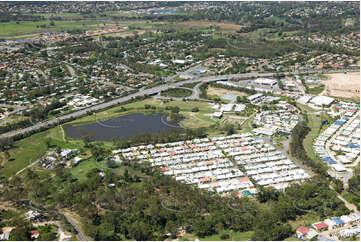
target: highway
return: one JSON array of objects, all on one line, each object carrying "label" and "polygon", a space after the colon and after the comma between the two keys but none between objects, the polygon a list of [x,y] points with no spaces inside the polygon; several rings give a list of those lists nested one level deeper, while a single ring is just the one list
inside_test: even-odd
[{"label": "highway", "polygon": [[[1,134],[0,138],[10,138],[20,134],[24,134],[30,132],[34,132],[38,131],[42,128],[46,128],[50,125],[57,125],[71,118],[78,118],[84,115],[101,110],[105,109],[123,102],[128,101],[132,98],[158,93],[171,87],[178,87],[183,85],[187,83],[202,82],[208,82],[227,79],[244,79],[262,77],[272,77],[277,73],[248,73],[236,74],[222,75],[201,77],[177,82],[174,81],[174,78],[180,74],[178,72],[177,74],[167,79],[168,83],[164,84],[148,89],[140,89],[138,92],[114,99],[110,101],[99,104],[92,106],[67,114],[58,117],[34,124],[34,125],[21,129],[10,131],[6,133]],[[291,74],[299,75],[297,74],[305,74],[324,73],[327,71],[315,70],[309,70],[311,71],[295,72],[288,72],[282,73],[286,75]],[[351,70],[328,70],[327,73],[345,72]],[[190,71],[188,69],[185,73]],[[198,87],[197,85],[198,93],[199,91]],[[194,69],[195,67],[191,68]]]}]

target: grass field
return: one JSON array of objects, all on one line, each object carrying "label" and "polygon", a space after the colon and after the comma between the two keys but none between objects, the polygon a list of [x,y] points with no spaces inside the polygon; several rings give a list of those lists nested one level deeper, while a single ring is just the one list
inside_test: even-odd
[{"label": "grass field", "polygon": [[322,126],[322,121],[327,120],[331,123],[332,118],[328,115],[324,113],[317,114],[315,113],[319,113],[317,111],[305,105],[299,104],[296,105],[303,110],[307,111],[308,118],[308,122],[307,126],[311,128],[311,130],[304,139],[303,144],[308,156],[312,159],[315,160],[319,160],[318,156],[315,153],[313,147],[313,143],[314,141],[319,135],[327,126],[327,125]]},{"label": "grass field", "polygon": [[323,84],[320,85],[315,87],[309,88],[308,89],[307,93],[310,94],[317,95],[323,92],[325,88],[325,85]]},{"label": "grass field", "polygon": [[302,226],[311,226],[312,224],[321,220],[320,216],[316,214],[312,213],[307,213],[307,214],[300,216],[299,216],[293,221],[289,221],[289,223],[292,227],[294,230],[299,227]]},{"label": "grass field", "polygon": [[191,27],[194,28],[203,28],[216,27],[220,29],[221,31],[226,32],[235,32],[244,27],[242,26],[237,24],[229,23],[223,23],[211,21],[187,21],[183,22],[179,22],[176,24],[176,28],[187,28],[187,29]]},{"label": "grass field", "polygon": [[[253,231],[241,232],[237,232],[227,230],[215,235],[209,236],[202,238],[197,237],[195,234],[186,234],[180,239],[183,240],[193,240],[193,241],[197,238],[201,241],[246,241],[250,240],[254,233]],[[221,235],[223,234],[228,234],[230,237],[227,239],[221,239]]]},{"label": "grass field", "polygon": [[[76,29],[87,29],[97,27],[95,25],[105,23],[100,21],[55,21],[55,26],[50,26],[50,21],[40,21],[36,22],[26,21],[17,23],[15,22],[0,23],[0,37],[7,37],[20,35],[24,36],[24,35],[37,33],[49,31],[62,31]],[[36,26],[46,25],[45,28],[38,27]]]}]

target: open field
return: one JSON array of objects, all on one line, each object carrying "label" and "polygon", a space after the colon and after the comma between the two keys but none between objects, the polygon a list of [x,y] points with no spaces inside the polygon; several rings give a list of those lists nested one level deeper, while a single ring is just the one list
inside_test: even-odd
[{"label": "open field", "polygon": [[220,29],[221,30],[227,32],[233,32],[237,31],[243,27],[243,26],[231,23],[222,23],[210,21],[186,21],[177,23],[178,28],[188,28],[192,27],[199,28],[208,28],[212,26],[215,27],[219,27]]},{"label": "open field", "polygon": [[[0,37],[8,37],[12,36],[32,34],[37,33],[49,31],[62,31],[76,29],[88,29],[93,28],[97,26],[97,24],[102,24],[102,21],[55,21],[55,26],[50,26],[50,21],[41,21],[35,22],[25,21],[23,22],[19,22],[18,24],[15,22],[0,23]],[[39,27],[42,25],[46,25],[46,27]]]},{"label": "open field", "polygon": [[209,87],[207,89],[207,94],[210,95],[214,95],[221,96],[227,94],[232,94],[241,96],[245,96],[249,95],[247,94],[246,93],[234,90],[229,90],[221,88]]},{"label": "open field", "polygon": [[[188,241],[194,240],[197,238],[201,241],[246,241],[250,240],[254,233],[253,231],[242,232],[238,232],[226,230],[224,231],[219,233],[211,236],[207,236],[203,238],[200,238],[195,235],[196,234],[186,234],[180,238],[182,239],[180,240],[190,240]],[[223,239],[220,237],[224,234],[228,234],[229,236],[229,238]]]},{"label": "open field", "polygon": [[329,74],[327,75],[329,79],[325,82],[326,88],[323,94],[330,96],[338,97],[343,98],[359,98],[360,96],[360,72],[349,72],[351,73],[343,74],[344,73]]}]

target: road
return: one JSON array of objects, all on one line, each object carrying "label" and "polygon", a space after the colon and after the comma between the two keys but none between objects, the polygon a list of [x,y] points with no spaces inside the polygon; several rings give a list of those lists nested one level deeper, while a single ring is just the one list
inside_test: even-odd
[{"label": "road", "polygon": [[[59,216],[64,216],[67,221],[71,224],[77,233],[77,235],[78,239],[82,241],[86,241],[88,240],[82,232],[81,230],[73,218],[72,218],[64,212],[56,210],[50,210],[55,213]],[[24,199],[22,199],[18,201],[24,202],[32,208],[32,209],[40,211],[41,213],[45,212],[49,212],[48,208],[49,206],[39,204],[30,200]],[[60,225],[57,221],[58,226],[60,227]]]},{"label": "road", "polygon": [[337,196],[340,200],[344,202],[346,207],[359,215],[360,215],[360,212],[355,205],[350,203],[346,200],[340,195],[338,194]]},{"label": "road", "polygon": [[[110,101],[99,104],[85,108],[80,110],[38,123],[28,127],[22,129],[10,131],[6,133],[1,134],[0,138],[8,138],[13,137],[20,134],[25,134],[31,132],[36,132],[43,128],[46,128],[50,125],[58,125],[63,122],[72,118],[78,118],[84,115],[101,110],[109,108],[114,105],[118,105],[123,102],[131,100],[133,98],[142,96],[146,95],[155,94],[167,89],[171,86],[174,87],[178,87],[183,85],[187,83],[202,82],[208,82],[220,80],[237,79],[244,79],[262,77],[273,77],[275,73],[243,73],[241,74],[235,74],[201,77],[192,79],[169,84],[169,83],[164,84],[148,89],[142,89],[135,93],[125,96],[114,99]],[[313,71],[297,72],[287,72],[283,74],[287,74],[301,74],[322,73],[325,71],[321,71],[311,70]],[[171,82],[177,75],[174,76],[166,79]],[[332,70],[328,72],[329,74]],[[197,66],[192,68],[199,67]]]},{"label": "road", "polygon": [[69,216],[64,213],[63,216],[64,214],[64,216],[67,220],[73,227],[76,230],[77,234],[77,238],[81,241],[87,241],[87,240],[74,220]]},{"label": "road", "polygon": [[72,66],[71,66],[67,64],[66,66],[70,73],[73,78],[77,77],[76,76],[75,72]]}]

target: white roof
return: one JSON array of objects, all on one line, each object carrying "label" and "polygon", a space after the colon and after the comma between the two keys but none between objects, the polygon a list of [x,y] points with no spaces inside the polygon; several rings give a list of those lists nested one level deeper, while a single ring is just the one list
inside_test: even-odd
[{"label": "white roof", "polygon": [[346,171],[345,167],[339,164],[332,164],[334,165],[330,165],[334,168],[335,171],[339,172]]},{"label": "white roof", "polygon": [[300,97],[300,98],[295,101],[302,104],[305,104],[312,98],[309,96],[304,96]]},{"label": "white roof", "polygon": [[277,81],[273,79],[265,78],[259,78],[255,80],[256,83],[261,84],[271,85],[277,83]]},{"label": "white roof", "polygon": [[330,105],[334,100],[335,99],[325,96],[317,96],[313,98],[312,98],[310,102],[316,105],[322,106],[323,105]]},{"label": "white roof", "polygon": [[247,99],[252,100],[256,99],[263,96],[263,94],[262,93],[259,93],[252,95],[248,97],[247,98]]}]

